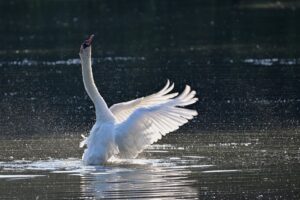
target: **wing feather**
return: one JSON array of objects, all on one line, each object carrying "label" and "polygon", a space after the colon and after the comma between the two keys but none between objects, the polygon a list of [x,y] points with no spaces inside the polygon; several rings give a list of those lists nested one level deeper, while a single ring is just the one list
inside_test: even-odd
[{"label": "wing feather", "polygon": [[[166,85],[162,90],[155,94],[145,97],[146,101],[142,102],[139,102],[138,106],[125,111],[117,111],[124,117],[123,113],[129,115],[123,121],[116,125],[115,134],[115,140],[120,152],[119,156],[123,158],[130,158],[135,157],[144,149],[149,145],[155,142],[168,133],[174,131],[197,115],[198,111],[184,108],[183,107],[194,103],[198,100],[195,96],[196,92],[191,90],[190,86],[186,86],[183,92],[175,98],[164,98],[164,96],[170,92],[173,84],[170,87],[169,80]],[[153,104],[153,96],[160,97],[164,100],[157,104]],[[135,109],[132,112],[131,109]]]},{"label": "wing feather", "polygon": [[148,96],[139,98],[131,101],[119,103],[114,105],[110,107],[111,112],[112,112],[119,123],[124,121],[137,109],[143,107],[147,107],[168,102],[171,99],[177,96],[179,94],[177,93],[169,93],[173,90],[174,86],[174,83],[170,84],[170,80],[167,80],[167,82],[165,86],[159,91],[158,92]]}]

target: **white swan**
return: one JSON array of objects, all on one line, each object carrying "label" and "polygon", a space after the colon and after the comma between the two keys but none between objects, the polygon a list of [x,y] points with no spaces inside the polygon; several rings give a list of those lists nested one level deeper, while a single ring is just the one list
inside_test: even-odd
[{"label": "white swan", "polygon": [[88,137],[83,140],[80,145],[81,147],[86,146],[82,159],[85,165],[97,165],[107,162],[111,157],[130,158],[134,158],[149,145],[155,142],[168,133],[176,130],[181,126],[197,115],[197,111],[184,108],[182,107],[193,104],[198,100],[195,96],[196,92],[191,90],[191,88],[187,85],[182,93],[178,97],[178,93],[170,93],[175,86],[168,81],[166,85],[158,92],[151,95],[126,102],[115,104],[109,108],[103,98],[98,91],[94,82],[91,64],[91,44],[93,35],[81,45],[79,56],[80,55],[81,60],[83,80],[86,91],[93,102],[96,110],[96,121]]}]

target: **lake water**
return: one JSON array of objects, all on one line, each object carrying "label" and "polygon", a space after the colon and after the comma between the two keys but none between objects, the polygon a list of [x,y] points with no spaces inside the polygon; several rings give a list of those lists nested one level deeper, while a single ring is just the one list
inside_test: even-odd
[{"label": "lake water", "polygon": [[[300,138],[299,134],[300,104],[300,25],[300,4],[296,1],[281,2],[267,1],[223,1],[218,3],[214,1],[103,1],[40,1],[27,0],[23,1],[0,1],[0,8],[0,138],[0,199],[131,199],[135,198],[154,199],[300,199]],[[94,167],[83,165],[80,160],[82,153],[79,144],[82,134],[87,135],[94,122],[94,108],[83,88],[78,52],[81,42],[91,33],[95,34],[93,49],[94,74],[97,86],[109,105],[153,93],[162,87],[168,79],[175,82],[175,89],[181,91],[187,83],[198,92],[199,102],[191,107],[198,110],[199,116],[176,132],[170,134],[143,152],[138,158],[130,160],[115,160],[107,165]]]},{"label": "lake water", "polygon": [[222,134],[212,132],[207,134],[195,134],[179,133],[171,134],[157,144],[152,145],[136,159],[128,160],[116,160],[104,166],[84,166],[81,162],[80,157],[82,152],[78,147],[78,137],[71,136],[67,137],[56,136],[39,138],[1,141],[0,199],[87,199],[91,198],[122,199],[143,198],[172,199],[176,198],[193,199],[299,199],[299,177],[300,173],[299,166],[299,137],[297,133],[290,132],[258,133],[226,133]]}]

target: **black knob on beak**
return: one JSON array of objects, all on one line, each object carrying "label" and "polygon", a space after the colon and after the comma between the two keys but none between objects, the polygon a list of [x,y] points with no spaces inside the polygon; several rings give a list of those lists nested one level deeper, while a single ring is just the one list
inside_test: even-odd
[{"label": "black knob on beak", "polygon": [[94,35],[93,33],[87,40],[85,40],[83,44],[82,45],[82,46],[84,49],[90,46],[92,42]]}]

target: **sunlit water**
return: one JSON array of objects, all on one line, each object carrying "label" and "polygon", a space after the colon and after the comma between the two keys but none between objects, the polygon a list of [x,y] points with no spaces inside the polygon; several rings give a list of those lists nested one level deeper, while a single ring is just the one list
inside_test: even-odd
[{"label": "sunlit water", "polygon": [[174,199],[178,198],[191,199],[210,199],[214,198],[221,199],[275,199],[297,199],[299,195],[299,178],[300,173],[299,166],[300,159],[299,134],[291,132],[283,133],[221,133],[199,134],[178,133],[170,135],[160,143],[150,146],[136,159],[121,160],[115,159],[105,165],[97,166],[87,166],[83,165],[80,158],[82,151],[78,149],[79,136],[71,137],[53,137],[45,139],[36,138],[17,140],[1,140],[1,156],[4,160],[0,162],[0,199],[62,199],[66,198],[85,199],[93,198],[114,199],[130,199],[134,198],[155,199]]},{"label": "sunlit water", "polygon": [[[0,1],[0,132],[0,199],[211,199],[300,199],[300,138],[299,134],[300,104],[300,47],[299,4],[295,1],[213,1],[209,0],[135,1],[78,1],[60,1],[46,0],[39,2],[31,0],[19,1]],[[176,91],[181,91],[187,83],[197,92],[200,101],[191,108],[198,110],[199,116],[176,132],[170,134],[144,151],[138,158],[129,160],[113,160],[104,166],[84,166],[80,160],[83,149],[79,149],[80,134],[87,135],[94,122],[94,108],[83,87],[78,51],[81,43],[86,36],[95,33],[93,48],[93,68],[96,84],[109,105],[153,93],[162,87],[167,79],[174,81]]]}]

